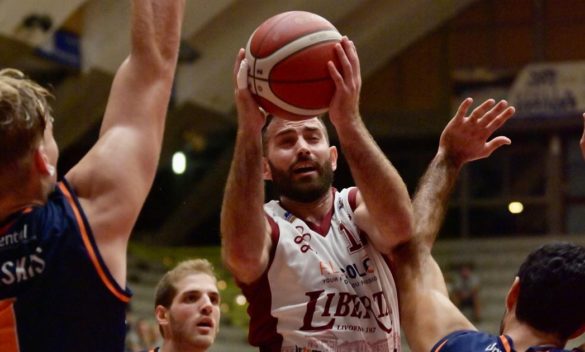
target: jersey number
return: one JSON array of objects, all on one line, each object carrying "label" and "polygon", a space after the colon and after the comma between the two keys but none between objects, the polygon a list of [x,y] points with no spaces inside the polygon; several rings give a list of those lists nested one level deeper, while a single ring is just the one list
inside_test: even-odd
[{"label": "jersey number", "polygon": [[348,249],[350,253],[352,253],[362,248],[363,247],[362,243],[357,240],[351,232],[342,224],[340,224],[340,231],[345,235],[348,240],[350,245],[349,245]]}]

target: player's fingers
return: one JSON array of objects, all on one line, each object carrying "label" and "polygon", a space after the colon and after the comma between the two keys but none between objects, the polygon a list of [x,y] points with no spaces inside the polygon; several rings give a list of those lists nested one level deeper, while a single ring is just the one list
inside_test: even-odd
[{"label": "player's fingers", "polygon": [[463,120],[468,110],[472,104],[473,103],[473,99],[468,97],[460,104],[456,113],[453,119],[456,120]]},{"label": "player's fingers", "polygon": [[361,72],[359,58],[355,44],[350,40],[346,40],[348,41],[343,41],[344,48],[350,62],[354,74],[357,78],[361,77]]},{"label": "player's fingers", "polygon": [[331,60],[327,64],[328,69],[331,77],[335,84],[337,89],[338,88],[342,86],[340,85],[343,85],[343,78],[335,65]]},{"label": "player's fingers", "polygon": [[240,69],[241,63],[245,56],[245,50],[242,48],[240,48],[236,56],[236,58],[233,69],[233,82],[235,87],[237,87],[237,76]]},{"label": "player's fingers", "polygon": [[237,73],[237,88],[240,90],[246,89],[247,87],[248,73],[248,64],[247,59],[243,59],[240,63],[240,65],[239,69]]},{"label": "player's fingers", "polygon": [[470,119],[477,120],[481,117],[495,105],[495,103],[494,99],[488,99],[474,109],[470,115]]},{"label": "player's fingers", "polygon": [[342,37],[342,42],[335,45],[335,49],[342,69],[342,75],[345,79],[346,78],[352,77],[353,70],[352,69],[351,64],[347,55],[342,45],[344,41],[348,41],[346,37],[344,37],[343,39]]},{"label": "player's fingers", "polygon": [[503,136],[499,136],[494,138],[490,141],[486,143],[485,148],[486,152],[485,157],[486,157],[490,156],[493,152],[504,145],[508,145],[511,144],[511,140],[507,137]]},{"label": "player's fingers", "polygon": [[486,128],[492,133],[498,129],[510,119],[515,113],[515,107],[510,106],[500,113],[487,124]]},{"label": "player's fingers", "polygon": [[479,117],[478,122],[482,125],[487,126],[493,120],[501,114],[508,106],[508,102],[505,100],[500,100],[499,102],[483,115],[484,116]]}]

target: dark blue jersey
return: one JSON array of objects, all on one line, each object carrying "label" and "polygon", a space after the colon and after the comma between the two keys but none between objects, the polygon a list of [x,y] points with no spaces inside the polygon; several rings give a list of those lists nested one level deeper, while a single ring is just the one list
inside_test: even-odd
[{"label": "dark blue jersey", "polygon": [[45,205],[25,209],[13,215],[0,224],[0,352],[57,351],[101,351],[108,352],[123,351],[126,328],[125,311],[131,295],[129,290],[121,288],[113,278],[101,257],[89,225],[76,196],[67,182],[63,181],[56,188]]},{"label": "dark blue jersey", "polygon": [[[439,341],[431,350],[431,352],[515,352],[513,341],[510,337],[504,335],[496,336],[482,332],[466,330],[464,331],[457,331],[446,336]],[[579,348],[570,351],[550,346],[536,346],[529,348],[526,352],[580,352]]]}]

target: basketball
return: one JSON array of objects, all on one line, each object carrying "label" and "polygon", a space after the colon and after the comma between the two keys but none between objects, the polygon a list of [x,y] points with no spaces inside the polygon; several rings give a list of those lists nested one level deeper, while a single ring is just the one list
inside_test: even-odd
[{"label": "basketball", "polygon": [[298,120],[326,113],[335,90],[335,86],[327,67],[328,61],[333,61],[340,71],[340,65],[334,47],[342,38],[340,34],[332,24],[321,16],[306,11],[289,11],[274,16],[265,21],[253,32],[246,46],[246,57],[249,65],[248,78],[249,88],[259,105],[268,113],[287,119]]}]

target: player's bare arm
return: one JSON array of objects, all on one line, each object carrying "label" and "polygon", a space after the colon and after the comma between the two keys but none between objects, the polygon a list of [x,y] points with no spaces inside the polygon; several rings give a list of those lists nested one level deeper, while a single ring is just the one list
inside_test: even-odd
[{"label": "player's bare arm", "polygon": [[129,236],[155,176],[163,137],[164,123],[177,61],[181,27],[185,4],[185,0],[132,0],[131,51],[115,75],[101,128],[98,142],[89,152],[67,175],[78,196],[87,215],[101,253],[110,271],[121,285],[125,285],[126,249]]},{"label": "player's bare arm", "polygon": [[396,249],[395,254],[397,258],[397,284],[399,288],[401,323],[412,351],[428,351],[441,338],[454,331],[475,328],[449,299],[445,281],[441,271],[431,254],[431,250],[443,221],[447,208],[448,200],[460,170],[465,163],[487,157],[497,149],[511,141],[505,136],[499,136],[488,141],[491,135],[513,115],[514,109],[503,100],[496,104],[494,100],[489,100],[477,107],[469,116],[465,115],[473,102],[467,98],[460,106],[455,116],[447,125],[441,135],[438,152],[420,181],[413,203],[414,216],[416,220],[413,239]]},{"label": "player's bare arm", "polygon": [[396,244],[406,241],[410,237],[412,226],[412,211],[410,199],[406,186],[398,173],[380,149],[364,125],[359,112],[359,97],[361,86],[360,64],[356,49],[353,43],[345,37],[336,48],[343,72],[339,72],[330,61],[329,70],[336,87],[336,91],[331,103],[329,112],[330,118],[336,129],[342,149],[350,167],[352,175],[360,192],[357,197],[356,222],[360,227],[368,233],[374,245],[379,251],[388,254]]},{"label": "player's bare arm", "polygon": [[265,118],[251,95],[246,82],[247,64],[244,60],[244,51],[242,48],[237,55],[233,73],[235,90],[235,100],[238,113],[238,130],[233,158],[224,194],[221,216],[222,254],[223,259],[234,276],[240,281],[248,284],[254,282],[267,269],[269,258],[270,240],[270,227],[263,211],[264,195],[263,162],[262,140],[261,133]]}]

